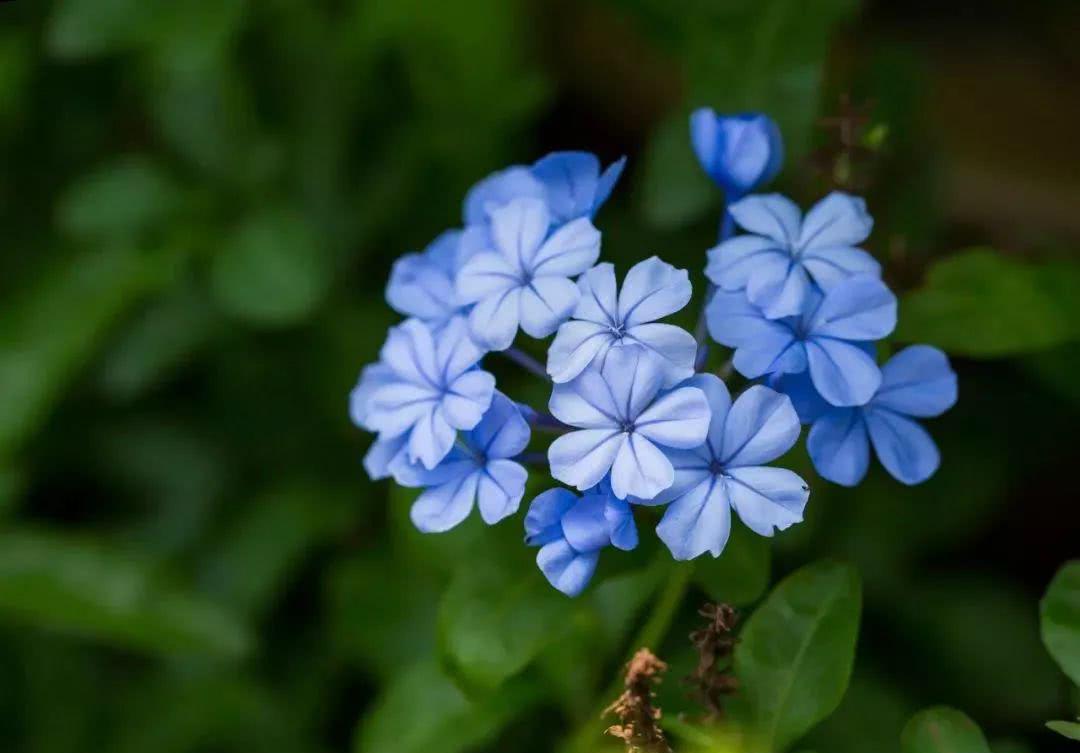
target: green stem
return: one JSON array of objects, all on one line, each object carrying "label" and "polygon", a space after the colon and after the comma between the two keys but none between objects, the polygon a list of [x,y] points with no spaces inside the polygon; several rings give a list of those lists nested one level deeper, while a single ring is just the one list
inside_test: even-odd
[{"label": "green stem", "polygon": [[[626,657],[627,662],[639,648],[649,648],[656,653],[669,630],[689,586],[694,568],[693,562],[671,562],[669,553],[665,550],[660,554],[669,564],[670,569],[651,614],[631,643]],[[598,749],[600,737],[607,726],[602,719],[604,710],[621,694],[624,684],[621,672],[600,697],[596,712],[585,719],[562,748],[562,753],[593,753]]]}]

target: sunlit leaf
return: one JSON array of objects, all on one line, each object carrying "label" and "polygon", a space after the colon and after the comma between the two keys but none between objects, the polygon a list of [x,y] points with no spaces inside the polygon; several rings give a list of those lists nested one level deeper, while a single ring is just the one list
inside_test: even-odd
[{"label": "sunlit leaf", "polygon": [[1053,731],[1063,736],[1073,740],[1080,741],[1080,722],[1056,721],[1047,721],[1046,726]]},{"label": "sunlit leaf", "polygon": [[963,713],[946,707],[935,707],[918,713],[905,726],[901,738],[903,753],[992,753],[983,734],[977,725]]},{"label": "sunlit leaf", "polygon": [[1061,668],[1076,685],[1080,685],[1080,560],[1074,560],[1064,565],[1055,575],[1040,605],[1042,639],[1047,649]]}]

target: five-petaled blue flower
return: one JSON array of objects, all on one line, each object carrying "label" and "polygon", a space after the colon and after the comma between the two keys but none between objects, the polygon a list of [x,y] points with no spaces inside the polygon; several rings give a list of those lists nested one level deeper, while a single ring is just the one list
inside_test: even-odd
[{"label": "five-petaled blue flower", "polygon": [[779,170],[783,160],[783,145],[779,130],[774,121],[764,114],[750,113],[731,115],[719,115],[710,108],[700,108],[690,116],[690,133],[693,149],[704,171],[726,191],[729,203],[772,179]]},{"label": "five-petaled blue flower", "polygon": [[804,480],[790,470],[765,466],[791,448],[799,437],[800,423],[789,398],[761,385],[750,387],[732,403],[727,387],[715,374],[700,374],[685,382],[704,391],[707,396],[712,415],[708,437],[702,446],[689,450],[669,451],[668,455],[675,469],[675,479],[672,486],[651,500],[633,500],[651,505],[670,503],[656,531],[677,560],[692,559],[707,551],[716,558],[724,549],[730,533],[732,507],[750,529],[763,536],[772,536],[775,530],[783,530],[800,521],[810,492]]},{"label": "five-petaled blue flower", "polygon": [[452,317],[464,313],[466,308],[458,302],[455,286],[455,277],[461,262],[458,253],[463,233],[459,230],[450,230],[442,233],[420,253],[405,254],[394,263],[386,291],[386,298],[391,308],[405,316],[417,318],[436,330],[441,329]]},{"label": "five-petaled blue flower", "polygon": [[504,350],[511,345],[519,327],[532,337],[541,338],[552,334],[572,313],[580,297],[577,285],[570,278],[579,275],[595,263],[600,253],[600,234],[588,218],[578,218],[562,226],[549,235],[552,219],[546,203],[536,199],[517,199],[490,211],[492,248],[475,253],[457,274],[457,291],[460,302],[476,304],[469,314],[469,326],[474,339],[489,350]]},{"label": "five-petaled blue flower", "polygon": [[855,247],[869,236],[873,222],[862,199],[834,191],[812,207],[803,219],[795,203],[778,194],[750,196],[732,204],[728,210],[735,222],[751,233],[726,240],[710,250],[706,275],[724,291],[745,290],[749,301],[760,308],[771,319],[799,315],[816,288],[827,291],[846,278],[856,274],[880,276],[880,266],[865,250]]},{"label": "five-petaled blue flower", "polygon": [[532,501],[525,521],[526,545],[542,547],[537,555],[537,564],[550,583],[563,593],[572,596],[579,595],[594,574],[601,549],[609,545],[625,551],[634,550],[639,540],[631,511],[626,502],[614,497],[606,483],[590,489],[580,500],[572,491],[559,488],[543,492]]},{"label": "five-petaled blue flower", "polygon": [[627,274],[621,290],[617,297],[614,266],[608,263],[600,264],[585,273],[578,281],[581,297],[572,319],[560,327],[548,353],[547,370],[556,383],[568,382],[577,376],[591,363],[603,364],[611,348],[629,345],[643,346],[661,357],[665,373],[665,386],[671,386],[693,375],[697,345],[692,335],[677,326],[654,322],[683,308],[690,300],[692,289],[686,271],[677,269],[654,256],[633,266]]},{"label": "five-petaled blue flower", "polygon": [[436,339],[429,327],[418,320],[411,319],[391,329],[380,354],[382,368],[378,370],[378,383],[363,402],[362,419],[365,426],[378,433],[381,441],[408,436],[404,448],[410,462],[419,462],[429,469],[434,468],[447,454],[454,443],[456,430],[469,430],[476,426],[491,403],[495,381],[492,375],[475,367],[483,353],[469,337],[464,320],[458,318],[450,321]]},{"label": "five-petaled blue flower", "polygon": [[838,283],[823,295],[815,294],[808,302],[806,314],[782,319],[771,319],[740,292],[717,291],[707,308],[708,331],[717,342],[735,349],[732,365],[747,378],[809,371],[814,386],[831,405],[854,406],[867,403],[881,383],[881,372],[873,357],[873,342],[890,334],[896,325],[897,299],[879,278],[861,275],[848,278]]},{"label": "five-petaled blue flower", "polygon": [[664,367],[659,357],[642,347],[613,348],[602,366],[592,365],[572,382],[555,385],[549,404],[550,412],[563,423],[581,429],[559,437],[549,446],[548,457],[553,477],[580,490],[588,489],[599,483],[610,472],[610,483],[615,496],[622,500],[629,496],[652,498],[674,482],[674,468],[660,448],[689,449],[703,444],[709,427],[710,411],[704,393],[696,387],[679,387],[664,393]]},{"label": "five-petaled blue flower", "polygon": [[462,433],[448,455],[432,471],[416,464],[400,470],[396,480],[404,486],[426,487],[412,506],[410,516],[415,526],[424,533],[447,531],[462,522],[476,505],[485,523],[494,524],[517,511],[525,489],[527,473],[524,467],[512,459],[524,450],[530,439],[530,428],[516,405],[501,393],[495,392],[490,407],[473,430]]},{"label": "five-petaled blue flower", "polygon": [[803,421],[812,424],[807,440],[807,448],[816,469],[822,477],[845,486],[854,486],[862,480],[868,469],[871,443],[882,464],[893,477],[909,486],[928,480],[938,468],[940,457],[934,441],[914,418],[936,417],[954,405],[957,399],[957,379],[944,352],[930,346],[916,344],[899,351],[882,367],[883,381],[866,405],[848,408],[834,408],[816,396],[812,386],[803,379],[789,377],[780,381],[779,388],[790,393]]},{"label": "five-petaled blue flower", "polygon": [[609,197],[625,166],[625,157],[611,164],[602,173],[599,159],[591,153],[576,151],[551,152],[530,167],[514,166],[492,174],[478,183],[468,192],[464,204],[464,220],[467,225],[478,225],[487,221],[490,210],[506,204],[517,198],[531,198],[544,200],[547,204],[554,224],[559,225],[580,217],[592,217]]}]

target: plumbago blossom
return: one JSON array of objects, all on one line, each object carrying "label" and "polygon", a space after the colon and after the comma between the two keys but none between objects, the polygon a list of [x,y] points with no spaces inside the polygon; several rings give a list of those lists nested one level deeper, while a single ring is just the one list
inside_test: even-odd
[{"label": "plumbago blossom", "polygon": [[[625,158],[602,169],[598,157],[584,152],[559,152],[491,174],[468,192],[463,207],[464,226],[443,232],[420,253],[407,254],[394,263],[386,293],[387,303],[407,319],[390,330],[377,362],[364,367],[350,397],[350,416],[358,426],[377,435],[363,461],[368,475],[419,490],[409,515],[419,531],[434,533],[451,530],[476,510],[487,525],[514,517],[525,499],[529,472],[563,483],[533,497],[524,516],[525,544],[538,548],[537,565],[552,586],[573,597],[593,578],[603,549],[633,550],[640,543],[635,508],[658,508],[656,534],[676,560],[723,554],[735,517],[758,535],[771,536],[801,521],[810,495],[808,483],[790,470],[771,465],[798,441],[802,424],[810,426],[806,447],[821,478],[852,486],[867,474],[871,446],[887,471],[905,485],[926,481],[941,463],[938,449],[917,420],[940,415],[957,401],[957,380],[944,353],[928,346],[910,346],[879,366],[876,352],[896,326],[897,300],[882,280],[880,265],[862,248],[874,224],[862,198],[832,192],[805,213],[783,196],[751,194],[779,171],[783,148],[774,122],[759,113],[724,116],[703,108],[691,117],[690,138],[703,169],[725,193],[719,242],[701,257],[708,284],[696,336],[665,319],[682,310],[693,296],[690,274],[653,255],[629,267],[620,286],[614,265],[599,261],[603,239],[594,221],[622,174]],[[512,389],[497,390],[486,362],[502,355],[551,389],[547,411],[514,402]],[[709,368],[710,339],[729,348],[739,383],[727,384]],[[555,336],[541,356],[515,348],[519,330],[535,340]],[[541,432],[556,436],[537,448]]]}]

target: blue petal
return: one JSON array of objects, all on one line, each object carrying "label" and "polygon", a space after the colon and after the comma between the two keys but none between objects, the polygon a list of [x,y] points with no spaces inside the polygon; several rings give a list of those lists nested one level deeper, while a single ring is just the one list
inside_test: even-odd
[{"label": "blue petal", "polygon": [[787,374],[779,376],[770,380],[770,386],[789,397],[800,420],[803,424],[811,424],[819,417],[833,408],[820,394],[814,387],[809,371],[796,374]]},{"label": "blue petal", "polygon": [[368,425],[369,407],[370,399],[376,390],[395,381],[397,377],[391,369],[385,364],[381,362],[365,366],[362,370],[357,383],[350,393],[349,400],[349,411],[351,419],[356,426],[371,431],[375,430]]},{"label": "blue petal", "polygon": [[564,514],[577,503],[578,497],[568,490],[561,488],[554,488],[541,493],[531,503],[524,522],[526,534],[525,543],[531,546],[543,545],[562,538],[561,520]]},{"label": "blue petal", "polygon": [[599,183],[600,164],[595,155],[586,152],[564,151],[551,153],[534,163],[531,173],[545,185],[547,201],[556,222],[560,223],[586,215],[591,215]]},{"label": "blue petal", "polygon": [[531,433],[528,423],[521,413],[518,405],[499,392],[495,392],[489,408],[478,425],[465,437],[466,442],[482,456],[488,458],[511,458],[522,452],[529,442]]},{"label": "blue petal", "polygon": [[454,318],[439,333],[437,341],[435,362],[437,367],[438,378],[433,381],[447,388],[459,377],[477,365],[485,353],[470,336],[468,324],[463,318]]},{"label": "blue petal", "polygon": [[[624,499],[628,496],[647,498],[653,497],[672,485],[674,481],[674,469],[667,457],[651,442],[639,433],[623,434],[624,440],[618,450],[611,467],[611,482],[613,494],[620,499]],[[704,427],[701,432],[702,441],[705,433]],[[700,400],[704,406],[704,397]]]},{"label": "blue petal", "polygon": [[495,250],[511,265],[523,274],[534,267],[534,259],[546,238],[551,224],[551,217],[546,202],[537,199],[519,198],[490,212],[490,231]]},{"label": "blue petal", "polygon": [[574,277],[584,272],[595,264],[600,254],[601,235],[588,218],[583,217],[569,222],[558,229],[545,241],[525,267],[532,276],[553,276]]},{"label": "blue petal", "polygon": [[453,446],[456,435],[454,428],[448,423],[441,409],[433,409],[416,422],[410,431],[407,450],[410,461],[422,463],[425,468],[434,469],[447,455]]},{"label": "blue petal", "polygon": [[730,507],[723,484],[718,477],[710,475],[671,503],[656,529],[659,537],[667,546],[676,560],[690,560],[708,551],[715,557],[719,556],[726,545],[730,532]]},{"label": "blue petal", "polygon": [[597,356],[614,342],[615,338],[608,326],[591,321],[571,320],[560,326],[548,352],[546,370],[555,383],[564,383],[572,380],[582,373]]},{"label": "blue petal", "polygon": [[516,263],[505,258],[501,253],[486,249],[475,254],[461,267],[456,279],[456,293],[458,300],[464,304],[478,302],[497,294],[503,293],[520,287],[520,274]]},{"label": "blue petal", "polygon": [[737,224],[752,233],[770,238],[788,247],[793,246],[797,240],[800,228],[801,212],[796,204],[782,195],[773,193],[749,196],[730,205],[728,211]]},{"label": "blue petal", "polygon": [[578,305],[574,313],[574,318],[588,321],[607,326],[614,326],[618,324],[618,305],[617,288],[614,265],[605,261],[586,271],[577,281],[581,295]]},{"label": "blue petal", "polygon": [[549,409],[556,419],[568,425],[586,429],[616,429],[620,423],[619,413],[623,410],[615,401],[599,370],[594,367],[588,369],[572,382],[554,386],[549,402]]},{"label": "blue petal", "polygon": [[[700,373],[688,380],[681,386],[698,388],[704,393],[709,406],[710,420],[707,438],[709,458],[719,460],[720,453],[723,442],[724,427],[731,404],[730,393],[725,383],[717,375],[710,373]],[[679,463],[674,463],[677,474],[679,469]]]},{"label": "blue petal", "polygon": [[595,571],[599,556],[599,551],[578,554],[565,540],[560,539],[544,545],[537,555],[537,563],[540,569],[551,585],[568,596],[574,597],[580,594],[591,579]]},{"label": "blue petal", "polygon": [[495,379],[490,373],[479,370],[472,370],[459,377],[449,384],[440,404],[440,410],[449,425],[458,430],[470,430],[476,427],[489,407],[494,393]]},{"label": "blue petal", "polygon": [[465,225],[472,225],[487,222],[491,209],[504,205],[515,199],[524,197],[544,199],[546,195],[545,187],[527,168],[520,166],[514,166],[490,175],[473,186],[466,195],[463,210],[463,217]]},{"label": "blue petal", "polygon": [[811,317],[809,328],[810,336],[824,336],[856,341],[871,341],[880,339],[890,334],[896,326],[897,314],[897,302],[895,296],[880,279],[866,275],[858,275],[843,280],[827,292],[820,305]]},{"label": "blue petal", "polygon": [[425,533],[439,533],[452,529],[467,517],[473,506],[480,474],[471,472],[457,478],[424,491],[415,502],[410,511],[410,518],[418,530]]},{"label": "blue petal", "polygon": [[747,288],[747,296],[753,304],[761,308],[766,317],[773,319],[799,315],[805,308],[811,297],[813,287],[808,275],[801,265],[788,261],[784,265],[783,274],[773,280],[767,281],[756,274],[752,276]]},{"label": "blue petal", "polygon": [[846,278],[856,275],[868,275],[879,277],[881,273],[881,266],[870,254],[859,248],[840,246],[834,246],[805,250],[801,255],[801,264],[823,290],[829,290]]},{"label": "blue petal", "polygon": [[871,441],[881,463],[893,477],[905,484],[912,485],[923,482],[935,473],[940,463],[940,454],[935,443],[926,430],[915,421],[886,409],[868,408],[864,414]]},{"label": "blue petal", "polygon": [[939,349],[924,345],[915,345],[898,352],[882,367],[883,381],[873,400],[873,405],[889,409],[904,414],[920,417],[933,417],[941,414],[953,406],[957,399],[957,378],[950,366],[947,356]]},{"label": "blue petal", "polygon": [[569,433],[555,439],[548,448],[548,457],[551,474],[556,479],[581,490],[590,488],[600,482],[610,469],[623,443],[625,434],[615,429],[589,429]]},{"label": "blue petal", "polygon": [[405,316],[414,316],[423,320],[445,320],[459,309],[454,285],[455,261],[462,231],[452,230],[443,233],[430,244],[423,254],[408,254],[398,259],[393,266],[386,292],[386,299],[390,306]]},{"label": "blue petal", "polygon": [[806,345],[810,376],[816,389],[830,404],[843,407],[864,405],[871,399],[881,383],[881,372],[873,358],[862,348],[854,344],[825,337],[811,339]]},{"label": "blue petal", "polygon": [[654,353],[661,361],[663,370],[665,387],[671,387],[693,375],[697,348],[697,343],[689,332],[677,326],[660,323],[649,323],[635,326],[626,330],[624,341],[638,344]]},{"label": "blue petal", "polygon": [[579,552],[597,551],[610,543],[609,525],[605,515],[606,506],[609,495],[605,493],[587,493],[572,507],[564,513],[561,521],[563,536],[569,545]]},{"label": "blue petal", "polygon": [[522,289],[520,301],[521,313],[521,329],[533,338],[544,338],[555,332],[570,316],[577,305],[580,294],[577,284],[564,277],[542,276],[533,279],[527,286]]},{"label": "blue petal", "polygon": [[520,322],[521,306],[521,288],[516,287],[500,293],[493,294],[479,301],[470,312],[468,320],[470,335],[472,339],[483,347],[492,351],[500,351],[509,348],[517,333]]},{"label": "blue petal", "polygon": [[477,504],[484,522],[490,525],[498,522],[517,511],[524,493],[528,474],[525,468],[516,462],[504,459],[491,459],[485,466],[479,477],[477,492]]},{"label": "blue petal", "polygon": [[631,509],[627,503],[614,497],[610,494],[605,494],[604,516],[607,526],[610,542],[614,547],[624,551],[629,551],[635,549],[638,543],[638,534]]},{"label": "blue petal", "polygon": [[809,496],[809,488],[800,476],[787,469],[761,466],[730,469],[724,482],[731,504],[747,527],[762,536],[772,536],[775,530],[784,530],[803,519],[803,512]]},{"label": "blue petal", "polygon": [[662,395],[634,419],[635,432],[663,446],[678,449],[692,449],[704,443],[707,437],[712,415],[706,395],[702,390],[689,386],[681,386]]},{"label": "blue petal", "polygon": [[408,463],[406,450],[407,437],[403,435],[390,439],[377,439],[370,447],[363,460],[364,468],[372,480],[378,480],[392,476],[397,468]]},{"label": "blue petal", "polygon": [[806,369],[805,354],[790,324],[785,320],[769,320],[740,293],[717,291],[706,308],[706,320],[710,336],[719,343],[736,349],[734,364],[737,370],[748,378],[756,378],[771,371],[797,372]]},{"label": "blue petal", "polygon": [[873,220],[867,211],[864,199],[841,192],[834,191],[814,205],[807,213],[803,221],[798,243],[801,249],[808,249],[835,246],[856,246],[868,238],[873,226]]},{"label": "blue petal", "polygon": [[[624,421],[631,421],[639,416],[654,401],[664,384],[664,364],[655,353],[638,346],[629,346],[610,349],[601,368],[601,375],[617,412],[618,418]],[[596,389],[590,381],[581,380],[582,388]]]},{"label": "blue petal", "polygon": [[628,271],[619,294],[618,303],[618,319],[626,328],[657,320],[681,310],[691,299],[692,287],[686,270],[679,269],[653,256],[636,264]]},{"label": "blue petal", "polygon": [[771,179],[779,169],[784,153],[778,129],[773,121],[764,115],[751,113],[727,116],[719,116],[710,108],[702,108],[692,113],[690,121],[691,142],[700,163],[707,174],[732,195],[740,195]]},{"label": "blue petal", "polygon": [[599,180],[594,198],[592,209],[593,216],[608,199],[615,186],[619,180],[624,170],[627,160],[624,155],[607,167],[601,175]]},{"label": "blue petal", "polygon": [[807,439],[807,448],[816,470],[823,478],[845,486],[855,486],[862,480],[867,471],[869,463],[869,442],[861,411],[856,409],[834,409],[817,420],[812,426]]},{"label": "blue petal", "polygon": [[724,426],[721,461],[725,468],[759,465],[770,462],[788,451],[798,439],[801,427],[796,413],[788,397],[761,385],[754,385],[741,394],[728,412]]},{"label": "blue petal", "polygon": [[745,288],[753,276],[762,274],[766,279],[770,276],[780,277],[791,261],[790,251],[785,244],[779,244],[773,239],[756,235],[740,235],[723,242],[707,252],[708,262],[705,273],[710,280],[726,291],[735,291]]},{"label": "blue petal", "polygon": [[428,385],[440,383],[440,370],[437,363],[435,341],[429,328],[419,320],[411,319],[390,329],[387,338],[380,352],[380,360],[393,370],[401,379],[415,384]]}]

